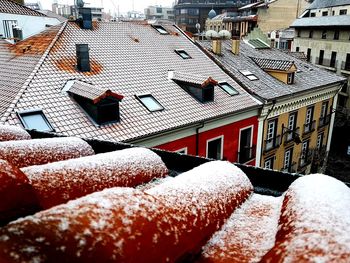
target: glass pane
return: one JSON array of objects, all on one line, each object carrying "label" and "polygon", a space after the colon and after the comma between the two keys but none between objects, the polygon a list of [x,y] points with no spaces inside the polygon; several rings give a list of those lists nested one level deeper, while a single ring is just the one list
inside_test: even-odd
[{"label": "glass pane", "polygon": [[163,108],[153,97],[149,96],[144,96],[146,97],[140,97],[141,100],[144,105],[151,111],[153,111],[162,110]]},{"label": "glass pane", "polygon": [[32,113],[34,114],[26,115],[22,116],[22,118],[25,123],[26,128],[29,129],[34,129],[40,131],[50,131],[52,130],[47,123],[44,118],[42,114],[38,113]]},{"label": "glass pane", "polygon": [[224,83],[220,84],[220,85],[227,93],[231,95],[235,95],[239,93],[233,88],[233,87],[226,83]]},{"label": "glass pane", "polygon": [[208,154],[207,158],[217,159],[221,159],[221,137],[220,139],[216,139],[212,141],[208,142],[208,150],[207,148]]}]

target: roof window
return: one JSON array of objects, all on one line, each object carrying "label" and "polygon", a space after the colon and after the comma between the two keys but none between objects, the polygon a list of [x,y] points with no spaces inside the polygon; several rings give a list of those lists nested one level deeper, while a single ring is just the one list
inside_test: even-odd
[{"label": "roof window", "polygon": [[154,95],[148,94],[144,94],[146,95],[141,95],[137,96],[136,94],[136,98],[151,112],[160,111],[164,110],[164,107],[152,96]]},{"label": "roof window", "polygon": [[164,35],[169,34],[163,26],[159,25],[152,25],[152,27],[156,29],[160,34]]},{"label": "roof window", "polygon": [[252,81],[257,80],[258,80],[258,76],[257,78],[253,73],[248,70],[240,70],[241,75],[242,74],[250,80]]},{"label": "roof window", "polygon": [[38,110],[34,110],[18,112],[17,114],[21,122],[25,129],[41,131],[47,132],[51,132],[54,131],[54,130],[47,118],[41,109],[36,109]]},{"label": "roof window", "polygon": [[175,50],[176,53],[184,59],[188,59],[192,58],[186,51],[181,49],[179,49]]},{"label": "roof window", "polygon": [[227,83],[225,82],[221,83],[219,83],[219,86],[226,92],[230,95],[232,96],[235,95],[239,94],[237,90]]}]

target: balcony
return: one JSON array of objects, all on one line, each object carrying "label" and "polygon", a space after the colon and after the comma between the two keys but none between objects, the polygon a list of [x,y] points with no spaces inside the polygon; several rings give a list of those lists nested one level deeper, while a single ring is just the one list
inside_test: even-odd
[{"label": "balcony", "polygon": [[330,119],[331,115],[330,114],[323,117],[319,118],[318,128],[321,128],[329,124],[330,123]]},{"label": "balcony", "polygon": [[242,152],[238,152],[238,162],[244,164],[242,163],[246,163],[251,160],[255,158],[256,156],[256,146],[254,145],[251,147],[243,147],[245,148],[240,151]]},{"label": "balcony", "polygon": [[305,135],[314,131],[316,126],[316,120],[313,120],[312,122],[305,124],[304,125],[303,135]]},{"label": "balcony", "polygon": [[338,63],[338,61],[336,60],[328,59],[324,58],[316,57],[316,59],[315,63],[323,68],[324,68],[331,71],[336,71]]},{"label": "balcony", "polygon": [[286,144],[292,142],[299,133],[300,135],[300,128],[298,127],[293,130],[289,130],[285,132],[284,137],[284,144]]},{"label": "balcony", "polygon": [[350,76],[350,61],[342,61],[341,66],[341,72],[347,74],[349,74]]},{"label": "balcony", "polygon": [[265,145],[264,150],[265,152],[275,149],[279,147],[281,142],[281,136],[279,135],[267,140],[265,140]]},{"label": "balcony", "polygon": [[284,167],[281,171],[284,172],[292,173],[296,173],[297,169],[297,164],[296,162],[292,162],[289,166]]}]

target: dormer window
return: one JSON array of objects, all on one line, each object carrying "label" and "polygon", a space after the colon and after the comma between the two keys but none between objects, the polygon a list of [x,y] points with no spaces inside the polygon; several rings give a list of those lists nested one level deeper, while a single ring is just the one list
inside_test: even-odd
[{"label": "dormer window", "polygon": [[227,83],[225,82],[221,83],[219,83],[219,86],[226,92],[230,95],[233,96],[239,94],[237,90]]},{"label": "dormer window", "polygon": [[139,95],[135,97],[142,103],[142,104],[147,110],[151,112],[160,111],[164,110],[164,107],[155,99],[153,95],[149,94],[145,94],[147,95]]},{"label": "dormer window", "polygon": [[123,96],[112,91],[92,84],[76,80],[73,84],[69,81],[66,86],[69,84],[70,88],[65,87],[64,90],[67,89],[67,91],[75,100],[79,105],[88,115],[92,121],[99,125],[107,124],[121,121],[120,120],[119,103],[123,98]]},{"label": "dormer window", "polygon": [[165,35],[169,34],[163,26],[159,25],[152,25],[153,28],[157,30],[160,34]]},{"label": "dormer window", "polygon": [[205,77],[179,72],[171,72],[171,76],[170,78],[183,88],[186,91],[201,103],[210,102],[214,101],[214,86],[219,83],[211,77]]},{"label": "dormer window", "polygon": [[54,130],[47,118],[41,109],[36,109],[38,110],[34,110],[17,112],[17,114],[24,128],[30,130],[34,130],[46,132],[50,132],[54,131]]},{"label": "dormer window", "polygon": [[188,59],[192,58],[186,51],[181,49],[179,49],[175,50],[176,53],[184,59]]},{"label": "dormer window", "polygon": [[294,82],[294,77],[295,73],[294,72],[292,73],[288,73],[287,80],[287,84],[293,84]]}]

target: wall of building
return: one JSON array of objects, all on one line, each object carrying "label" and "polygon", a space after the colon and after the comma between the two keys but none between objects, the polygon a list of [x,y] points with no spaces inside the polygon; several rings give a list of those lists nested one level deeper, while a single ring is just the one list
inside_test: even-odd
[{"label": "wall of building", "polygon": [[310,13],[310,17],[312,13],[316,14],[313,16],[318,17],[319,17],[323,15],[323,12],[328,12],[328,15],[330,16],[336,15],[340,15],[340,10],[347,10],[347,13],[349,16],[350,12],[350,5],[346,6],[337,6],[328,8],[324,8],[315,10],[311,10]]},{"label": "wall of building", "polygon": [[175,18],[175,16],[174,9],[169,7],[153,6],[148,6],[144,11],[147,20],[148,19],[157,19],[174,20]]},{"label": "wall of building", "polygon": [[[223,159],[227,160],[231,162],[237,162],[238,158],[239,146],[240,130],[249,127],[253,126],[253,135],[252,142],[253,146],[256,145],[258,124],[257,120],[257,116],[250,118],[216,128],[205,131],[200,130],[198,139],[199,139],[198,155],[201,156],[206,157],[207,151],[207,141],[218,137],[223,136]],[[196,134],[183,138],[167,143],[155,146],[157,148],[172,151],[178,151],[187,148],[187,154],[196,155]],[[248,164],[255,165],[255,161],[253,160]]]},{"label": "wall of building", "polygon": [[30,16],[11,14],[4,13],[0,13],[0,34],[4,35],[5,34],[4,25],[3,21],[16,21],[15,23],[20,27],[22,28],[23,32],[23,37],[24,39],[30,36],[38,33],[48,28],[47,27],[47,26],[51,26],[59,24],[60,22],[58,19],[54,18],[35,16]]},{"label": "wall of building", "polygon": [[275,29],[279,29],[288,28],[293,22],[296,18],[300,16],[305,9],[309,6],[308,2],[304,0],[278,0],[270,4],[268,8],[258,8],[258,25],[261,30],[265,33],[269,32]]}]

